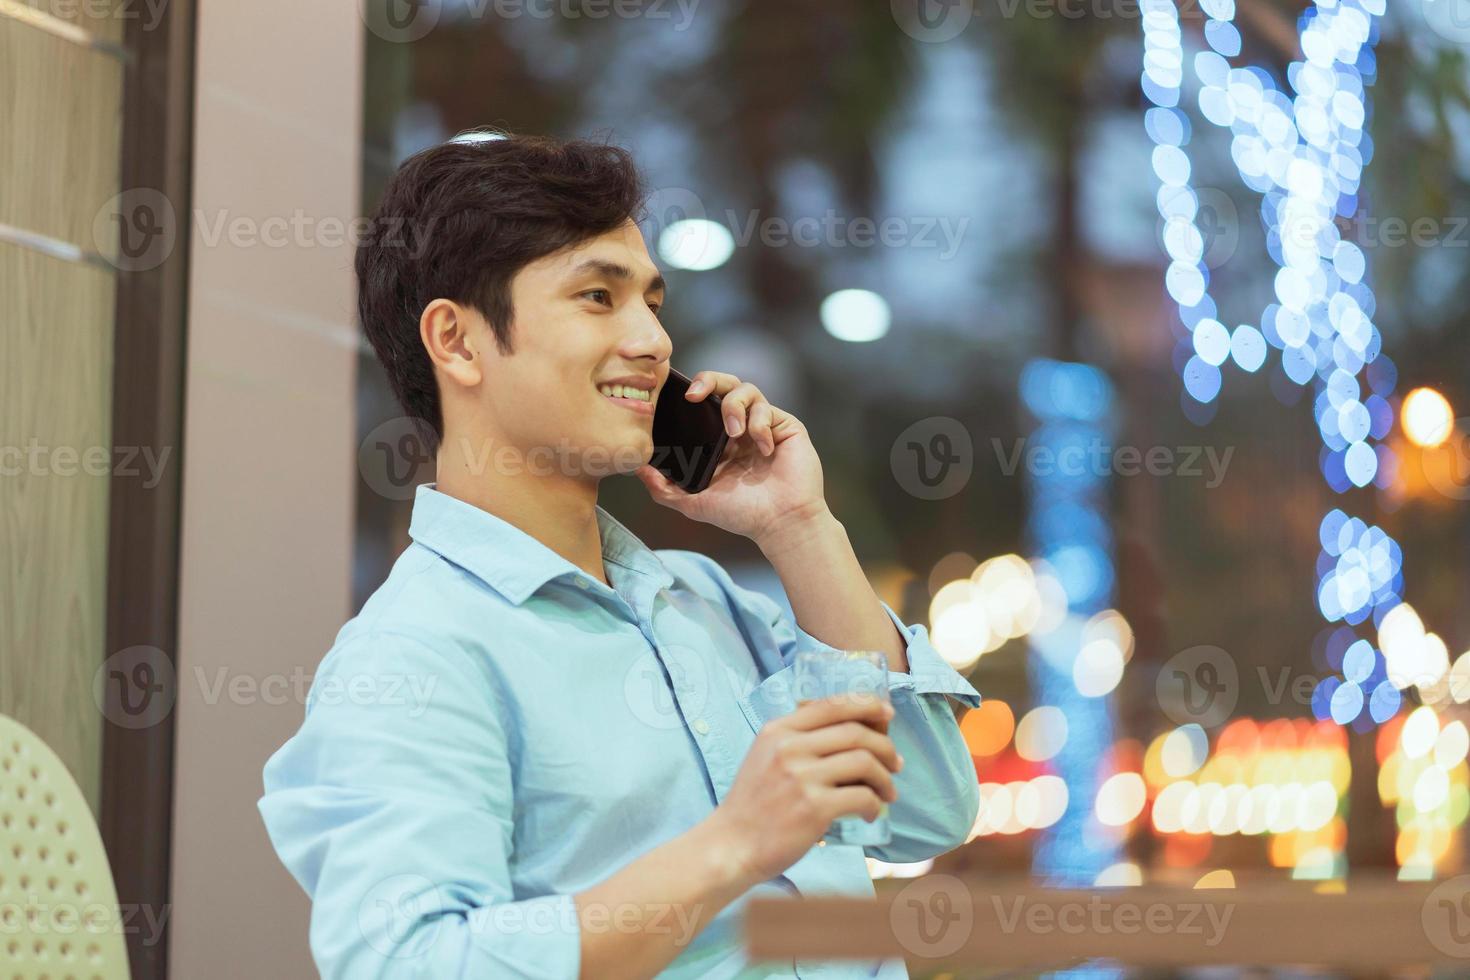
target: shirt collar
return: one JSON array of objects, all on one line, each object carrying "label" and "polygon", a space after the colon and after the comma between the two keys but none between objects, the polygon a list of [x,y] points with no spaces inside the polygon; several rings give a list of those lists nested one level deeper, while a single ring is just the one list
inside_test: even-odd
[{"label": "shirt collar", "polygon": [[[590,578],[586,573],[522,529],[478,507],[438,491],[435,482],[417,486],[409,530],[410,538],[473,574],[518,606],[549,581],[564,576]],[[658,580],[661,588],[672,584],[673,576],[654,553],[640,539],[600,506],[595,507],[605,561]]]}]

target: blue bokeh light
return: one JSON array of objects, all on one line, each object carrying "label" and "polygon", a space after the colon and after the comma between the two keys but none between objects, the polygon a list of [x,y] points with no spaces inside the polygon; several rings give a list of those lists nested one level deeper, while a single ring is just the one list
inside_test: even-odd
[{"label": "blue bokeh light", "polygon": [[[1100,838],[1090,830],[1091,808],[1102,779],[1097,762],[1114,740],[1111,698],[1081,696],[1069,667],[1078,650],[1084,618],[1111,606],[1115,583],[1106,473],[1084,468],[1084,474],[1064,473],[1059,469],[1028,469],[1029,509],[1026,530],[1028,550],[1048,562],[1066,594],[1070,614],[1061,628],[1032,639],[1027,671],[1038,703],[1059,707],[1068,717],[1069,739],[1049,764],[1067,786],[1070,803],[1060,820],[1040,834],[1033,855],[1033,870],[1051,883],[1090,886],[1100,871],[1117,860],[1117,842]],[[1099,369],[1085,364],[1038,359],[1026,364],[1019,379],[1020,399],[1038,423],[1030,436],[1034,443],[1055,450],[1108,441],[1113,419],[1114,387]],[[1155,117],[1154,129],[1167,137],[1170,124]]]},{"label": "blue bokeh light", "polygon": [[[1336,218],[1356,215],[1363,169],[1373,157],[1372,140],[1364,129],[1369,112],[1366,87],[1376,72],[1377,20],[1385,11],[1385,0],[1319,0],[1299,17],[1301,58],[1285,70],[1290,94],[1260,66],[1233,67],[1227,59],[1241,52],[1233,0],[1203,0],[1205,49],[1188,52],[1174,0],[1141,0],[1144,47],[1144,96],[1156,106],[1145,113],[1145,128],[1154,144],[1153,166],[1162,183],[1157,205],[1165,223],[1162,244],[1170,260],[1164,282],[1190,342],[1174,359],[1182,379],[1181,407],[1193,423],[1206,424],[1213,415],[1225,380],[1221,370],[1230,361],[1247,373],[1262,369],[1274,348],[1280,351],[1280,377],[1316,391],[1312,406],[1322,443],[1319,464],[1324,480],[1336,494],[1390,485],[1398,462],[1384,442],[1392,429],[1396,368],[1383,351],[1366,256],[1358,245],[1343,239]],[[1201,263],[1200,199],[1190,186],[1187,119],[1181,110],[1185,65],[1193,67],[1198,110],[1208,123],[1231,131],[1230,154],[1244,185],[1260,194],[1267,252],[1278,267],[1272,285],[1275,298],[1254,325],[1226,331],[1209,290],[1209,271]],[[1333,509],[1321,523],[1316,598],[1325,619],[1357,626],[1401,600],[1402,562],[1398,545],[1379,529]],[[1313,697],[1314,714],[1345,724],[1380,723],[1398,710],[1399,694],[1378,684],[1365,694],[1381,667],[1381,657],[1353,645],[1354,656],[1344,659],[1345,679],[1328,678]],[[1273,376],[1272,391],[1285,404],[1287,399]]]}]

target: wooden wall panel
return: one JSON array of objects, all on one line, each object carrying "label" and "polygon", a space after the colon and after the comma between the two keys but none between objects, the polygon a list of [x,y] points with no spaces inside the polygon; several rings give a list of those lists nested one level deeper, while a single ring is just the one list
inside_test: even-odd
[{"label": "wooden wall panel", "polygon": [[90,251],[112,251],[94,243],[93,226],[97,212],[118,192],[119,146],[121,123],[122,64],[113,54],[85,47],[4,15],[0,9],[0,60],[6,82],[0,91],[0,222],[78,245]]},{"label": "wooden wall panel", "polygon": [[92,696],[92,680],[103,650],[109,476],[87,461],[87,450],[110,445],[114,276],[107,271],[0,243],[0,710],[36,731],[67,763],[96,813],[100,787],[101,716]]},{"label": "wooden wall panel", "polygon": [[[105,657],[109,473],[116,456],[111,445],[115,272],[106,265],[64,260],[0,240],[0,711],[31,727],[66,761],[95,812],[99,809],[102,719],[92,695],[93,676]],[[0,223],[92,252],[100,250],[92,231],[96,212],[118,192],[122,59],[19,18],[14,0],[0,0],[0,134]],[[67,3],[42,2],[41,10],[68,12]]]},{"label": "wooden wall panel", "polygon": [[27,6],[65,23],[82,29],[103,41],[121,44],[128,20],[134,19],[146,25],[156,24],[161,15],[161,6],[171,0],[0,0],[0,10],[8,5]]}]

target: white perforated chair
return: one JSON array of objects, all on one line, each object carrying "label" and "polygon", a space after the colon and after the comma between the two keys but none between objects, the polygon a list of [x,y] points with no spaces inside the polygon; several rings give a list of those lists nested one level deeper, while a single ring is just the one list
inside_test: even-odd
[{"label": "white perforated chair", "polygon": [[124,926],[106,853],[86,799],[63,762],[36,734],[13,719],[0,714],[0,965],[0,979],[18,980],[127,980],[129,973]]}]

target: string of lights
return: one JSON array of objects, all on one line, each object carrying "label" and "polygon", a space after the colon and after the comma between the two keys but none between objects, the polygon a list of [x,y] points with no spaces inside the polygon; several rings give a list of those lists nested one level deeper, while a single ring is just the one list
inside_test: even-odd
[{"label": "string of lights", "polygon": [[[1343,236],[1336,219],[1357,213],[1362,172],[1372,157],[1372,141],[1364,129],[1369,108],[1365,87],[1377,73],[1373,47],[1385,0],[1320,0],[1304,12],[1299,25],[1302,60],[1291,62],[1285,74],[1292,96],[1259,66],[1232,67],[1229,60],[1242,52],[1233,0],[1203,0],[1205,47],[1187,58],[1179,14],[1171,0],[1143,0],[1144,67],[1141,88],[1153,107],[1145,112],[1145,129],[1155,145],[1151,163],[1161,185],[1156,197],[1169,264],[1164,283],[1188,335],[1180,341],[1184,407],[1193,419],[1220,395],[1228,362],[1251,374],[1263,368],[1273,347],[1286,379],[1314,389],[1314,414],[1321,437],[1320,469],[1335,493],[1391,482],[1397,460],[1384,441],[1395,421],[1390,399],[1398,378],[1373,319],[1376,305],[1363,250]],[[1351,630],[1372,617],[1376,626],[1402,599],[1402,551],[1386,532],[1335,507],[1320,521],[1317,604],[1327,622],[1343,624],[1331,645],[1343,674],[1322,679],[1312,698],[1315,715],[1364,730],[1394,717],[1400,708],[1402,687],[1423,679],[1393,676],[1383,655]],[[1212,295],[1201,195],[1191,186],[1190,118],[1181,110],[1187,64],[1201,117],[1232,132],[1230,155],[1243,184],[1260,194],[1267,250],[1276,267],[1274,297],[1255,322],[1226,328]]]}]

